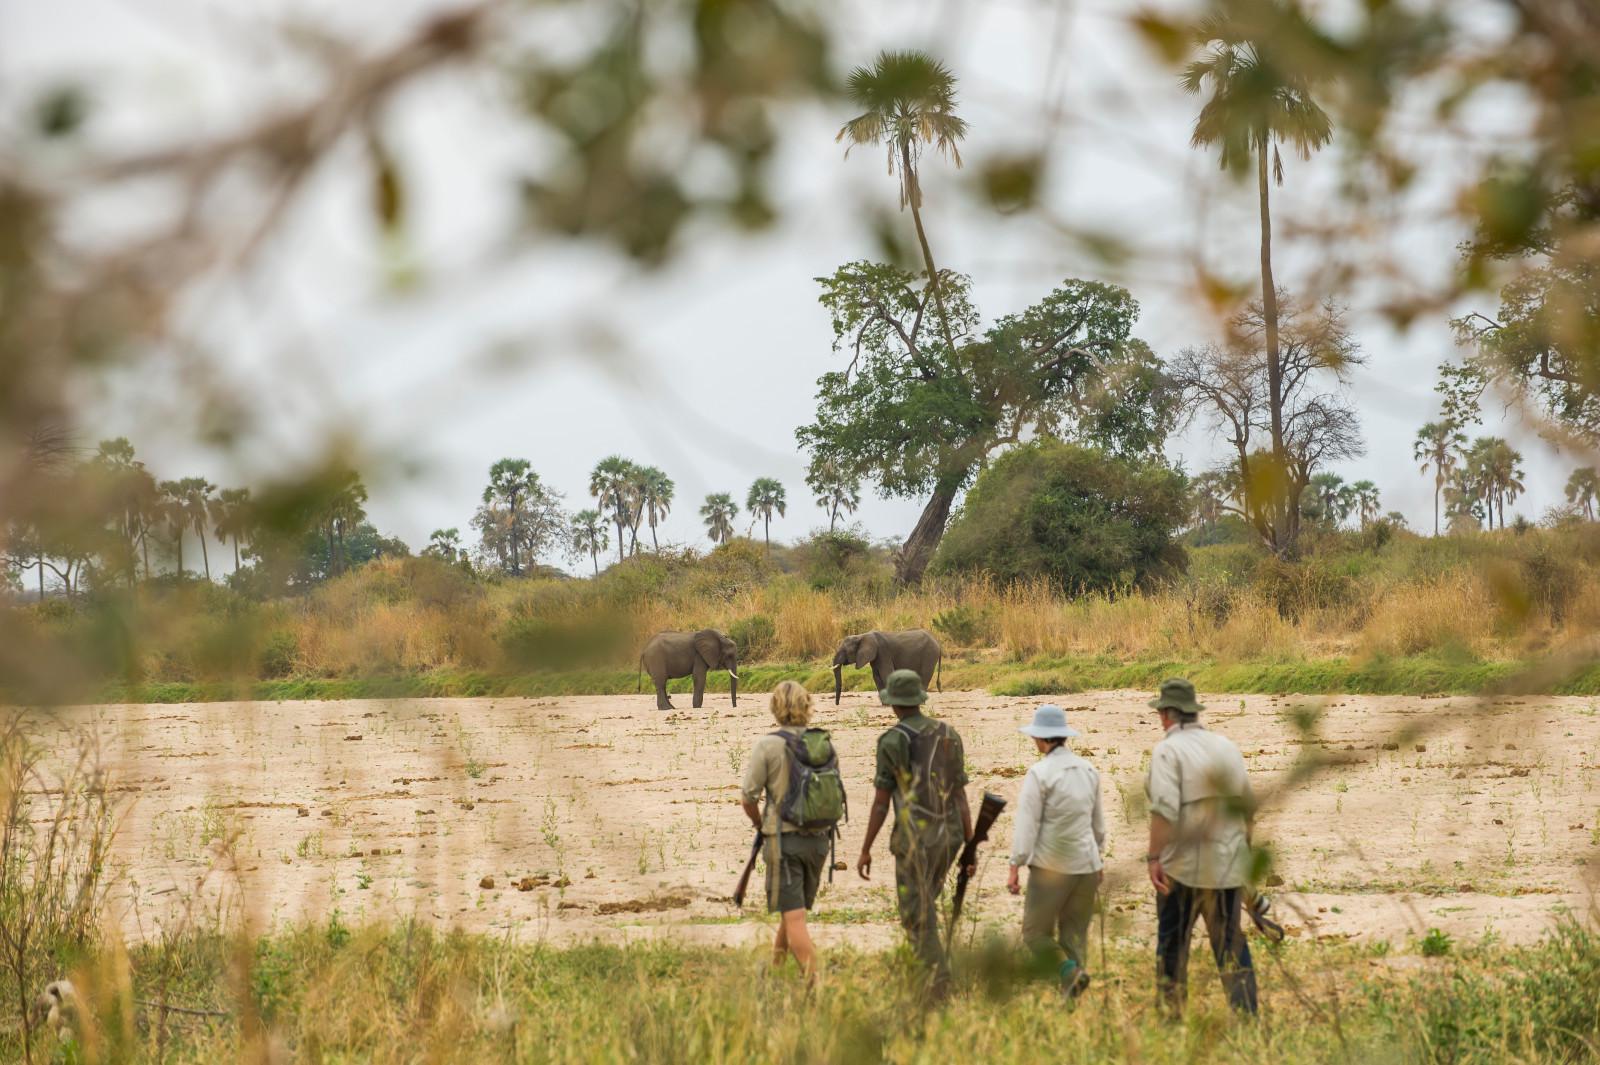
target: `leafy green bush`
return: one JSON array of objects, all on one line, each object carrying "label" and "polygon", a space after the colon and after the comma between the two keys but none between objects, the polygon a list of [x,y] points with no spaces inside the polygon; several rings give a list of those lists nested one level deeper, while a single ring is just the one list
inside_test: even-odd
[{"label": "leafy green bush", "polygon": [[953,644],[960,646],[972,646],[977,644],[987,635],[988,618],[968,604],[959,604],[940,613],[933,618],[932,624],[935,631],[946,638]]},{"label": "leafy green bush", "polygon": [[754,615],[739,619],[730,624],[728,634],[739,648],[739,658],[741,662],[750,662],[768,657],[776,642],[776,627],[772,618],[765,615]]},{"label": "leafy green bush", "polygon": [[298,653],[298,642],[293,632],[285,630],[276,630],[269,635],[261,651],[260,658],[260,675],[267,679],[276,679],[290,676],[294,671],[296,657]]},{"label": "leafy green bush", "polygon": [[943,540],[934,564],[935,572],[986,572],[1005,583],[1043,579],[1066,592],[1117,592],[1146,587],[1186,569],[1188,555],[1175,539],[1190,510],[1185,476],[1158,462],[1129,459],[1093,448],[1042,439],[1006,452],[980,475]]}]

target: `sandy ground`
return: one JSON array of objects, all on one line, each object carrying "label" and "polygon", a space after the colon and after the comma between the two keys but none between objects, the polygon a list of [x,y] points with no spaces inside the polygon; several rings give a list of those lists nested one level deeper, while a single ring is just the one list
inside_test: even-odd
[{"label": "sandy ground", "polygon": [[[765,695],[751,695],[731,710],[726,695],[661,714],[650,695],[531,700],[487,699],[90,707],[57,715],[45,729],[97,728],[114,784],[128,800],[116,848],[114,912],[135,937],[221,913],[263,924],[340,914],[345,921],[413,916],[445,926],[559,941],[674,936],[701,942],[743,944],[770,936],[758,875],[742,921],[728,899],[751,840],[736,788],[752,740],[772,727]],[[1480,704],[1470,700],[1338,697],[1318,702],[1263,696],[1210,696],[1207,723],[1241,743],[1259,793],[1274,795],[1257,834],[1273,846],[1283,883],[1271,889],[1279,914],[1298,937],[1384,939],[1398,945],[1434,926],[1469,941],[1489,932],[1510,942],[1533,939],[1565,910],[1593,919],[1591,889],[1600,870],[1600,718],[1592,700],[1555,698]],[[1143,878],[1143,770],[1159,731],[1141,693],[1105,692],[1060,697],[1082,735],[1077,749],[1100,766],[1109,828],[1106,935],[1149,937],[1153,924],[1152,892]],[[1015,729],[1038,701],[953,692],[936,695],[932,707],[963,733],[974,786],[1014,798],[1034,751]],[[873,947],[893,940],[892,866],[884,833],[871,883],[840,871],[819,897],[818,942]],[[838,850],[852,865],[866,824],[874,739],[893,718],[870,695],[850,694],[841,706],[819,701],[818,723],[834,732],[856,813]],[[1003,891],[1011,818],[1003,815],[968,903],[976,923],[1016,928],[1021,904]],[[1282,791],[1277,786],[1307,749],[1346,759],[1348,764]],[[1293,709],[1320,706],[1316,739],[1308,741],[1291,721]]]}]

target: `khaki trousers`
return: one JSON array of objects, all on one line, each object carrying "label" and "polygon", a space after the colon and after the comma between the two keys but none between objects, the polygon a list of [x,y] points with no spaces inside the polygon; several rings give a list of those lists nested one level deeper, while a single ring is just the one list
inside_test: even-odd
[{"label": "khaki trousers", "polygon": [[1041,961],[1048,959],[1056,965],[1069,958],[1081,969],[1087,969],[1087,933],[1094,914],[1099,877],[1097,873],[1066,874],[1030,867],[1025,896],[1022,932],[1024,943]]}]

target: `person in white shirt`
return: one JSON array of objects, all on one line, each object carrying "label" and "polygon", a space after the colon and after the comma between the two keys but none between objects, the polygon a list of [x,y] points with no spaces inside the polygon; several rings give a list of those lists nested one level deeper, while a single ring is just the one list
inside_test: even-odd
[{"label": "person in white shirt", "polygon": [[1087,985],[1087,932],[1095,910],[1097,890],[1103,875],[1104,825],[1098,771],[1068,748],[1067,740],[1078,735],[1057,705],[1041,705],[1035,712],[1032,722],[1018,730],[1031,737],[1043,757],[1026,773],[1017,807],[1008,889],[1014,895],[1021,891],[1020,868],[1029,868],[1023,919],[1023,942],[1044,965],[1053,962],[1064,993],[1075,998]]},{"label": "person in white shirt", "polygon": [[1194,685],[1185,679],[1164,681],[1157,697],[1148,704],[1159,712],[1164,738],[1153,748],[1146,787],[1151,817],[1147,862],[1150,879],[1158,894],[1158,989],[1169,1010],[1181,1011],[1185,997],[1190,938],[1197,919],[1204,919],[1214,957],[1233,1008],[1253,1016],[1258,1008],[1257,986],[1250,953],[1241,925],[1242,905],[1251,866],[1251,827],[1255,803],[1242,753],[1233,742],[1201,726]]}]

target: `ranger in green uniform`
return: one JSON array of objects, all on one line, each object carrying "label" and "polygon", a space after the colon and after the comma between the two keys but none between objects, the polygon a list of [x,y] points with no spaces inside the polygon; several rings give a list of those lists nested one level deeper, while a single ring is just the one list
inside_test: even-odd
[{"label": "ranger in green uniform", "polygon": [[898,721],[879,738],[876,757],[875,796],[856,871],[864,879],[870,879],[871,849],[893,803],[895,817],[890,846],[894,859],[900,920],[920,961],[929,969],[932,996],[942,999],[949,991],[950,969],[938,925],[937,905],[948,871],[972,832],[972,820],[964,789],[967,783],[962,742],[955,729],[920,712],[928,697],[917,672],[897,669],[887,679],[879,698],[893,709]]}]

